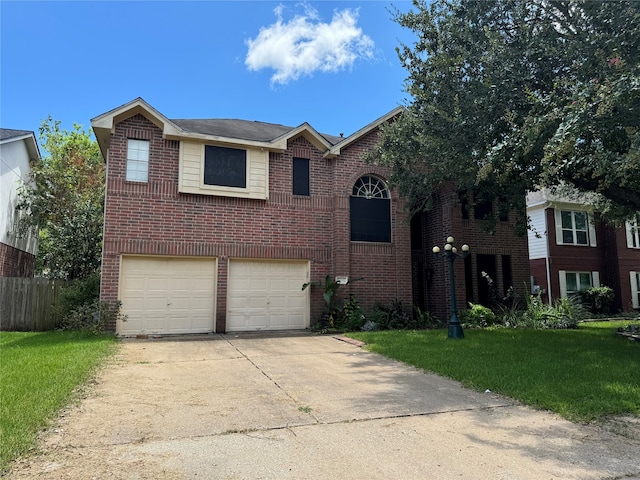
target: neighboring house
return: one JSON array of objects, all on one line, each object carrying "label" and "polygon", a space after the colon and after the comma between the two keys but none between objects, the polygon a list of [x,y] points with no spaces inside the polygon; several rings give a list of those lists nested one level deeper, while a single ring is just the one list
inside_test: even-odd
[{"label": "neighboring house", "polygon": [[617,227],[601,221],[588,200],[558,195],[544,189],[529,194],[527,198],[527,210],[532,227],[529,233],[529,251],[533,290],[541,292],[546,301],[567,296],[580,290],[595,286],[609,286],[615,291],[614,309],[625,311],[640,308],[640,241],[637,223],[626,222],[625,226]]},{"label": "neighboring house", "polygon": [[34,231],[25,236],[18,236],[16,230],[19,219],[19,214],[16,210],[18,199],[18,190],[22,184],[29,181],[30,161],[40,159],[39,149],[33,131],[8,129],[0,128],[0,276],[9,277],[29,277],[34,275],[35,263],[35,256],[37,252],[37,236]]},{"label": "neighboring house", "polygon": [[[194,333],[307,328],[318,320],[324,307],[321,288],[301,289],[307,281],[323,281],[325,276],[364,279],[342,289],[341,294],[354,293],[365,310],[371,310],[376,302],[388,304],[398,298],[410,312],[412,300],[447,319],[447,287],[443,265],[424,253],[452,233],[472,246],[472,256],[460,265],[461,298],[478,299],[478,278],[465,282],[465,263],[471,276],[494,261],[492,272],[504,283],[529,279],[526,237],[512,249],[512,236],[498,233],[485,243],[485,235],[445,204],[419,220],[409,223],[402,200],[387,185],[388,169],[366,163],[362,156],[376,144],[380,125],[401,113],[400,107],[347,137],[320,134],[308,122],[295,127],[251,121],[223,119],[182,120],[170,119],[139,98],[92,119],[92,126],[107,165],[107,175],[101,299],[110,302],[120,300],[128,319],[114,326],[119,334]],[[412,228],[424,252],[412,256]],[[507,263],[503,252],[517,251],[522,260],[511,257]]]}]

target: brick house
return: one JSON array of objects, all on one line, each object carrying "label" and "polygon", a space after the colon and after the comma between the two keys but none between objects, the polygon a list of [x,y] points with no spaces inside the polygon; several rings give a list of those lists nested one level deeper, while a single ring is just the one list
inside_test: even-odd
[{"label": "brick house", "polygon": [[586,198],[572,198],[551,193],[548,189],[529,193],[527,200],[527,210],[533,228],[529,233],[529,249],[531,273],[536,289],[540,289],[546,301],[567,296],[580,290],[593,286],[609,286],[615,291],[615,298],[613,307],[615,311],[629,311],[640,308],[640,231],[637,224],[628,222],[623,226],[616,226],[600,221],[597,214]]},{"label": "brick house", "polygon": [[[459,297],[477,299],[477,280],[465,281],[465,272],[476,275],[476,262],[488,255],[506,282],[504,252],[513,250],[525,260],[526,273],[519,272],[520,262],[513,257],[511,280],[529,279],[525,237],[523,247],[501,231],[487,241],[473,222],[457,217],[446,203],[426,216],[424,222],[409,222],[402,200],[387,185],[388,169],[365,163],[362,155],[376,143],[379,126],[402,112],[398,108],[347,137],[320,134],[308,122],[296,127],[231,119],[170,120],[140,98],[92,119],[92,126],[107,165],[107,178],[101,293],[102,301],[121,301],[128,320],[114,326],[119,334],[194,333],[307,328],[318,320],[323,309],[322,292],[317,287],[301,291],[304,282],[323,280],[326,275],[365,278],[344,288],[343,294],[354,293],[366,311],[377,302],[388,303],[397,298],[407,306],[416,301],[446,316],[446,282],[439,282],[431,271],[445,273],[439,264],[432,266],[433,259],[422,252],[422,262],[412,259],[412,235],[423,237],[422,246],[440,241],[458,228],[469,232],[463,240],[472,246],[472,257],[461,265]],[[474,241],[484,245],[476,250]]]},{"label": "brick house", "polygon": [[9,277],[33,277],[35,268],[35,258],[37,251],[37,232],[29,232],[24,236],[17,235],[16,226],[19,219],[16,209],[18,201],[18,190],[22,184],[29,181],[30,161],[41,159],[39,149],[33,131],[9,129],[1,128],[0,134],[0,276]]}]

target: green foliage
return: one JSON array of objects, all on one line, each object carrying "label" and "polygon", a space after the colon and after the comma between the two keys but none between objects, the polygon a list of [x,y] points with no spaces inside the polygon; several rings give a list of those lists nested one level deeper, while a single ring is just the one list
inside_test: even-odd
[{"label": "green foliage", "polygon": [[72,131],[60,130],[60,122],[48,117],[40,126],[40,143],[46,154],[42,160],[31,162],[30,181],[20,188],[18,209],[24,212],[18,231],[23,234],[30,230],[39,229],[39,246],[36,261],[36,270],[38,274],[52,278],[72,279],[85,278],[98,270],[101,260],[105,175],[105,166],[97,144],[89,132],[83,131],[79,125],[75,125]]},{"label": "green foliage", "polygon": [[415,34],[415,42],[396,49],[408,73],[406,85],[410,100],[403,114],[384,128],[379,144],[368,159],[392,167],[391,181],[409,201],[412,211],[431,208],[433,197],[447,183],[465,196],[468,206],[489,199],[498,204],[498,214],[514,208],[521,233],[526,223],[524,192],[563,183],[584,192],[600,193],[604,211],[612,217],[626,218],[640,210],[640,65],[640,3],[636,1],[598,2],[561,1],[535,2],[524,0],[493,2],[477,0],[415,0],[415,9],[407,13],[395,12],[395,21]]},{"label": "green foliage", "polygon": [[105,333],[110,326],[115,324],[119,320],[126,321],[126,316],[121,314],[121,302],[112,303],[101,302],[97,299],[90,303],[85,303],[74,309],[65,316],[61,324],[61,330],[75,330],[82,331],[89,334],[97,335]]},{"label": "green foliage", "polygon": [[360,332],[347,335],[367,343],[366,348],[425,370],[452,378],[480,391],[490,390],[513,398],[536,408],[553,411],[566,418],[575,421],[592,421],[611,415],[627,414],[640,415],[640,386],[637,373],[640,369],[640,357],[637,343],[627,341],[622,337],[614,334],[615,329],[629,322],[584,322],[578,329],[566,330],[482,329],[467,331],[463,341],[448,342],[446,330]]},{"label": "green foliage", "polygon": [[482,305],[478,304],[469,303],[469,309],[460,312],[460,319],[461,323],[464,328],[483,328],[493,326],[496,322],[496,314],[490,309]]},{"label": "green foliage", "polygon": [[[321,329],[325,330],[328,326],[334,327],[335,323],[342,311],[342,298],[337,296],[337,291],[342,287],[363,279],[362,277],[350,278],[344,283],[339,283],[330,275],[326,275],[324,282],[308,282],[302,285],[302,291],[311,286],[323,287],[323,298],[325,302],[325,311],[323,314],[323,319],[328,313],[328,325],[321,325]],[[325,323],[322,319],[320,323]]]},{"label": "green foliage", "polygon": [[58,313],[60,317],[64,318],[72,311],[86,304],[92,303],[99,298],[100,279],[100,275],[96,272],[83,279],[76,280],[70,285],[61,290],[57,307]]},{"label": "green foliage", "polygon": [[60,409],[69,401],[78,385],[89,379],[96,366],[100,364],[114,349],[116,340],[114,336],[103,335],[99,336],[87,335],[77,332],[4,332],[0,333],[0,350],[3,354],[0,367],[0,477],[4,473],[10,461],[30,451],[36,441],[38,433]]},{"label": "green foliage", "polygon": [[427,327],[422,322],[428,318],[424,315],[419,317],[412,314],[411,310],[405,308],[400,300],[394,299],[390,305],[379,304],[374,309],[371,315],[367,316],[367,320],[375,323],[378,329],[389,329],[393,330],[400,329],[417,329]]},{"label": "green foliage", "polygon": [[361,330],[366,320],[364,312],[354,294],[352,293],[344,304],[342,310],[342,315],[336,323],[337,328],[347,331],[357,331]]},{"label": "green foliage", "polygon": [[540,296],[527,295],[526,300],[526,308],[521,311],[514,308],[506,308],[500,309],[494,324],[512,328],[545,329],[572,329],[577,328],[578,323],[586,317],[587,313],[578,297],[569,297],[556,300],[551,306],[543,302]]},{"label": "green foliage", "polygon": [[578,294],[583,304],[591,313],[598,314],[605,314],[610,313],[612,304],[614,299],[614,291],[609,287],[604,286],[600,287],[592,287],[582,291],[578,292]]}]

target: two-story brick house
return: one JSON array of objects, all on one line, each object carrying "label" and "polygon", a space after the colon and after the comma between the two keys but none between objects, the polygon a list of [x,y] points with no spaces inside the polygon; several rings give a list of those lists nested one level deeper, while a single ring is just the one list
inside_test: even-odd
[{"label": "two-story brick house", "polygon": [[193,333],[307,328],[318,320],[324,307],[321,289],[300,289],[305,282],[323,280],[326,275],[365,278],[344,288],[344,293],[354,292],[365,310],[397,298],[409,308],[413,302],[436,313],[442,320],[448,318],[447,271],[430,255],[431,247],[453,233],[472,247],[472,255],[457,267],[459,307],[464,307],[464,300],[483,300],[478,268],[491,268],[502,284],[520,285],[529,279],[526,246],[504,225],[492,236],[479,228],[479,222],[463,219],[458,205],[452,205],[445,195],[432,211],[409,223],[402,200],[387,186],[388,169],[365,162],[362,155],[376,144],[380,125],[402,113],[399,107],[347,137],[322,134],[306,123],[296,127],[231,119],[170,120],[140,98],[92,119],[92,125],[107,165],[107,178],[101,293],[102,301],[121,301],[128,320],[115,326],[118,334]]},{"label": "two-story brick house", "polygon": [[532,227],[529,233],[529,248],[531,271],[535,286],[540,289],[546,301],[567,296],[580,290],[594,286],[609,286],[615,291],[614,309],[625,311],[640,308],[640,237],[637,223],[626,222],[625,226],[615,226],[601,221],[588,199],[556,194],[545,189],[529,193],[527,199],[527,210]]},{"label": "two-story brick house", "polygon": [[375,301],[389,302],[394,298],[411,303],[411,262],[408,223],[403,221],[404,211],[401,201],[386,185],[386,170],[363,162],[362,153],[376,142],[377,127],[400,112],[394,111],[346,138],[322,135],[305,123],[295,128],[265,123],[239,120],[170,120],[140,98],[92,119],[93,130],[108,165],[101,294],[104,301],[121,300],[128,320],[116,326],[118,333],[126,335],[140,333],[187,333],[306,328],[316,321],[322,310],[322,294],[316,289],[302,291],[302,283],[324,279],[325,275],[366,278],[352,286],[363,306],[371,307]]}]

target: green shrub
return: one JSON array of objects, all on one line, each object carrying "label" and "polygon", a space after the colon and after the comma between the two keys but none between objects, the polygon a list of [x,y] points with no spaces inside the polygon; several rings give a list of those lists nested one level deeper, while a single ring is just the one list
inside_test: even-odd
[{"label": "green shrub", "polygon": [[342,310],[342,314],[337,323],[337,328],[349,331],[360,331],[362,328],[366,320],[364,313],[358,301],[353,293],[351,293],[348,299],[344,304]]},{"label": "green shrub", "polygon": [[583,304],[591,313],[598,314],[605,314],[610,313],[614,298],[614,291],[609,287],[603,286],[601,287],[593,287],[583,290],[578,293],[580,299]]},{"label": "green shrub", "polygon": [[118,320],[122,320],[126,321],[126,316],[121,314],[121,303],[117,302],[112,304],[95,300],[91,303],[86,303],[78,307],[66,315],[62,322],[61,327],[62,330],[77,330],[97,335],[105,333],[107,326],[111,325]]},{"label": "green shrub", "polygon": [[400,300],[394,299],[390,305],[378,304],[374,309],[371,315],[366,316],[368,320],[376,324],[379,329],[399,330],[425,328],[420,322],[424,317],[416,317],[409,311],[407,311]]},{"label": "green shrub", "polygon": [[496,321],[496,315],[490,308],[477,304],[469,303],[470,308],[462,311],[459,314],[462,326],[466,328],[482,328],[495,325]]},{"label": "green shrub", "polygon": [[99,273],[95,273],[83,279],[76,280],[71,284],[61,290],[57,307],[58,315],[63,318],[67,316],[73,311],[86,304],[90,304],[99,298],[100,278]]},{"label": "green shrub", "polygon": [[414,316],[417,324],[417,328],[430,328],[428,329],[436,328],[440,328],[444,326],[438,319],[431,315],[431,313],[427,311],[422,311],[418,306],[414,306]]}]

